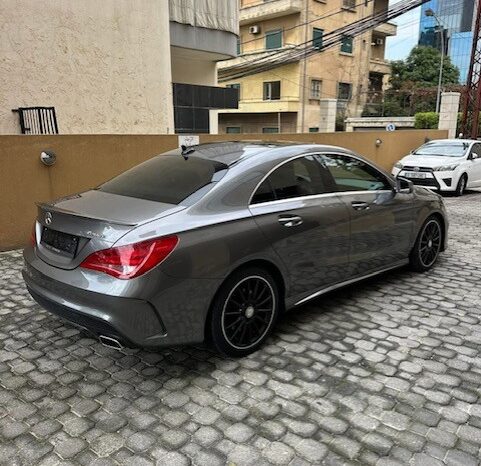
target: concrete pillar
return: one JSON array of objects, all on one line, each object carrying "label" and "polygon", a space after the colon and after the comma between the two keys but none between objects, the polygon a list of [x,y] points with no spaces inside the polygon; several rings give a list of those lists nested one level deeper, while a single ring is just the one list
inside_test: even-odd
[{"label": "concrete pillar", "polygon": [[218,130],[219,110],[209,110],[209,133],[212,134],[218,134],[219,132]]},{"label": "concrete pillar", "polygon": [[438,129],[443,130],[448,130],[448,138],[454,138],[457,136],[456,131],[460,100],[460,93],[456,92],[443,92],[441,98],[441,102]]},{"label": "concrete pillar", "polygon": [[345,121],[345,132],[352,132],[354,131],[354,127],[353,120],[356,120],[355,118],[347,118]]},{"label": "concrete pillar", "polygon": [[320,99],[320,115],[319,132],[335,132],[335,128],[337,111],[337,99]]}]

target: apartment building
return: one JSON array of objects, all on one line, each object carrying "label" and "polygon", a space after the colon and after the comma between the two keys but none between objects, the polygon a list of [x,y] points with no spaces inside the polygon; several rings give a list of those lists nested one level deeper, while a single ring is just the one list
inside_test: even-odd
[{"label": "apartment building", "polygon": [[0,75],[3,81],[0,96],[0,134],[165,133],[201,133],[217,131],[217,108],[237,108],[237,94],[235,90],[217,86],[216,61],[236,56],[237,35],[239,26],[237,0],[56,0],[2,0],[0,8]]},{"label": "apartment building", "polygon": [[[227,86],[238,90],[240,99],[239,108],[219,111],[219,131],[223,133],[314,132],[325,130],[323,115],[334,110],[339,118],[359,116],[370,93],[380,91],[386,86],[391,69],[384,57],[386,37],[396,35],[396,25],[385,23],[357,37],[344,37],[340,45],[307,57],[297,56],[271,70],[223,82]],[[218,63],[219,79],[245,69],[247,61],[265,56],[273,51],[292,49],[295,45],[308,43],[320,47],[325,34],[372,14],[386,10],[388,6],[388,0],[240,0],[240,29],[237,58]]]}]

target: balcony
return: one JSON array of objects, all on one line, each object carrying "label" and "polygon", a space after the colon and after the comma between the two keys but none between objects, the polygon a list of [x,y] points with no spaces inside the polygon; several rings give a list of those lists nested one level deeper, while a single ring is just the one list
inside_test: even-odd
[{"label": "balcony", "polygon": [[279,17],[286,16],[292,14],[301,13],[303,6],[303,0],[264,0],[248,6],[240,8],[239,22],[240,21],[240,26]]},{"label": "balcony", "polygon": [[381,74],[385,75],[386,74],[391,74],[391,65],[385,60],[375,58],[371,58],[370,61],[369,67],[369,71],[372,72]]},{"label": "balcony", "polygon": [[218,112],[221,113],[263,113],[286,112],[297,112],[299,109],[299,98],[293,97],[276,100],[261,100],[263,99],[255,100],[239,101],[239,109],[223,109]]},{"label": "balcony", "polygon": [[397,34],[397,25],[387,22],[379,25],[374,28],[373,31],[375,34],[387,37],[388,36],[396,36]]},{"label": "balcony", "polygon": [[269,60],[265,60],[264,63],[275,64],[278,66],[282,66],[290,63],[297,62],[301,59],[299,56],[292,57],[289,52],[296,48],[294,45],[287,45],[279,49],[263,50],[244,54],[232,59],[220,61],[217,63],[219,83],[231,80],[226,77],[233,72],[248,72],[260,66],[257,61],[251,64],[251,61],[267,58],[271,55],[273,57]]}]

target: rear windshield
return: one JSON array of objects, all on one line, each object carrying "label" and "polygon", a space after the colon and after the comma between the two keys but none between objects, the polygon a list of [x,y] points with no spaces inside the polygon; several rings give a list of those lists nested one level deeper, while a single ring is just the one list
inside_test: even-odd
[{"label": "rear windshield", "polygon": [[215,174],[227,169],[226,165],[218,162],[191,156],[186,160],[180,155],[161,155],[153,158],[127,171],[96,188],[104,192],[137,198],[172,204],[178,204],[205,186],[220,178]]}]

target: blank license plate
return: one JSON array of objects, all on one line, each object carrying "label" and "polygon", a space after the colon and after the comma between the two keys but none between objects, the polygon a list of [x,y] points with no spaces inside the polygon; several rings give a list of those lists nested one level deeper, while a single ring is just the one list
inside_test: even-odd
[{"label": "blank license plate", "polygon": [[422,179],[427,178],[427,174],[423,172],[416,172],[406,171],[408,172],[404,172],[404,176],[408,178],[413,178]]},{"label": "blank license plate", "polygon": [[54,230],[44,227],[42,233],[41,242],[48,249],[52,250],[58,253],[62,253],[71,257],[74,257],[77,249],[79,238],[75,236],[69,234]]}]

